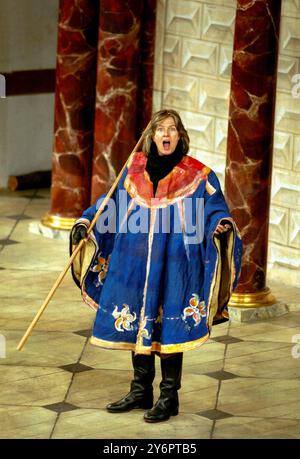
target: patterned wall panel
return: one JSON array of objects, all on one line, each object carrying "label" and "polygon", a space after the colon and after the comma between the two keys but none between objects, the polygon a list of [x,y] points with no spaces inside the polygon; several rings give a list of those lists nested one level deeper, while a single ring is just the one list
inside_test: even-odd
[{"label": "patterned wall panel", "polygon": [[225,46],[221,45],[220,47],[219,58],[218,73],[220,77],[223,77],[227,79],[227,80],[230,79],[231,75],[232,59],[232,47],[229,46]]},{"label": "patterned wall panel", "polygon": [[283,55],[287,54],[293,56],[300,56],[300,18],[283,16],[282,18],[281,25],[280,53]]},{"label": "patterned wall panel", "polygon": [[274,280],[299,287],[299,276],[300,264],[299,249],[296,249],[289,246],[279,244],[269,241],[268,252],[268,278],[272,278]]},{"label": "patterned wall panel", "polygon": [[280,55],[278,63],[278,76],[277,87],[278,91],[283,90],[290,91],[291,81],[293,75],[299,73],[299,61],[296,57],[286,56]]},{"label": "patterned wall panel", "polygon": [[275,242],[282,244],[288,245],[289,213],[289,209],[283,208],[278,207],[274,208],[273,206],[270,210],[270,220],[269,235],[271,239]]},{"label": "patterned wall panel", "polygon": [[181,36],[185,35],[189,37],[195,37],[199,38],[200,32],[200,24],[202,7],[199,2],[187,1],[170,0],[167,2],[166,25],[166,32],[171,33],[177,34]]},{"label": "patterned wall panel", "polygon": [[293,170],[300,173],[300,135],[295,135],[294,138],[294,145],[295,145],[294,149],[293,164]]},{"label": "patterned wall panel", "polygon": [[208,4],[203,5],[203,11],[202,22],[201,35],[202,39],[213,42],[220,43],[232,44],[233,40],[234,27],[235,13],[235,8],[224,7]]},{"label": "patterned wall panel", "polygon": [[176,35],[168,35],[165,37],[164,56],[164,66],[168,68],[175,69],[180,69],[180,64],[182,52],[181,50],[182,44],[180,37],[176,37]]},{"label": "patterned wall panel", "polygon": [[191,142],[190,154],[194,156],[214,169],[223,184],[226,148],[227,122],[229,103],[230,80],[236,0],[197,1],[159,0],[158,4],[156,38],[156,56],[154,99],[153,110],[155,111],[163,107],[173,108],[179,110],[189,131]]},{"label": "patterned wall panel", "polygon": [[274,149],[273,164],[274,168],[292,169],[293,165],[293,135],[289,133],[282,132],[276,131],[274,139]]},{"label": "patterned wall panel", "polygon": [[230,93],[230,89],[227,82],[204,78],[200,78],[199,81],[199,104],[198,106],[200,113],[207,113],[216,116],[223,116],[227,114],[229,97]]},{"label": "patterned wall panel", "polygon": [[181,65],[182,71],[193,74],[200,75],[204,74],[213,75],[217,75],[218,53],[218,48],[217,44],[209,43],[198,40],[191,40],[187,39],[183,41],[182,60]]},{"label": "patterned wall panel", "polygon": [[282,3],[282,13],[284,17],[287,16],[289,16],[294,17],[298,15],[299,18],[300,2],[300,0],[284,0]]},{"label": "patterned wall panel", "polygon": [[213,143],[214,129],[214,123],[215,121],[213,117],[203,115],[199,113],[193,113],[189,111],[181,111],[180,112],[184,125],[188,126],[188,130],[191,142],[190,141],[190,146],[193,150],[197,149],[200,145],[205,150],[210,151]]},{"label": "patterned wall panel", "polygon": [[[190,154],[214,169],[223,186],[226,148],[230,83],[236,1],[232,0],[158,0],[156,41],[155,81],[153,111],[165,107],[177,109],[181,114],[184,122],[188,129],[191,140]],[[279,55],[273,169],[272,198],[270,213],[269,242],[269,269],[268,276],[295,284],[300,282],[300,99],[293,98],[291,93],[293,76],[300,73],[300,0],[283,0]]]},{"label": "patterned wall panel", "polygon": [[215,123],[216,128],[215,131],[215,146],[214,151],[217,153],[223,154],[225,158],[226,153],[227,143],[227,139],[228,121],[224,119],[220,119],[216,118]]},{"label": "patterned wall panel", "polygon": [[164,104],[169,107],[173,107],[179,109],[188,109],[192,110],[197,111],[199,88],[198,90],[199,82],[198,78],[191,76],[185,75],[185,78],[178,78],[178,75],[176,73],[172,73],[166,70],[164,74]]},{"label": "patterned wall panel", "polygon": [[273,172],[272,187],[272,204],[276,206],[277,205],[284,206],[284,207],[296,209],[300,211],[300,186],[299,173],[292,171],[286,171],[278,168],[274,168]]},{"label": "patterned wall panel", "polygon": [[[286,132],[290,132],[294,134],[299,133],[300,121],[300,100],[292,98],[291,89],[289,92],[277,91],[276,110],[276,130]],[[292,82],[291,85],[292,88]]]},{"label": "patterned wall panel", "polygon": [[300,212],[294,211],[296,210],[291,209],[290,214],[291,212],[291,219],[289,237],[289,245],[292,247],[299,248],[300,244]]},{"label": "patterned wall panel", "polygon": [[278,67],[278,77],[276,107],[272,193],[269,241],[269,277],[282,280],[286,282],[299,285],[300,279],[300,153],[300,98],[293,97],[292,90],[295,83],[292,80],[293,76],[300,73],[300,0],[285,0],[282,4],[281,30],[280,35],[280,51]]}]

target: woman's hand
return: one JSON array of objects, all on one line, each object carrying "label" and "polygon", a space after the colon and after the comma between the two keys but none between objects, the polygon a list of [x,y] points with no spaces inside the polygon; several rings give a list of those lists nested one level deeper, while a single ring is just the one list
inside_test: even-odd
[{"label": "woman's hand", "polygon": [[78,225],[74,230],[72,234],[72,241],[73,245],[78,245],[80,241],[86,237],[87,235],[87,230],[86,226],[82,225]]},{"label": "woman's hand", "polygon": [[225,222],[222,224],[217,225],[217,226],[213,234],[215,235],[219,235],[223,233],[225,233],[232,230],[232,225],[230,223],[226,222],[225,224]]}]

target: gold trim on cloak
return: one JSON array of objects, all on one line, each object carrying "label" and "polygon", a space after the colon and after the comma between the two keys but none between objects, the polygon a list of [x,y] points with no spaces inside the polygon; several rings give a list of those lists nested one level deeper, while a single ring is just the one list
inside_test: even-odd
[{"label": "gold trim on cloak", "polygon": [[205,335],[197,340],[192,341],[183,343],[162,345],[157,342],[152,342],[152,346],[139,346],[137,350],[135,343],[121,342],[112,342],[100,339],[93,336],[90,338],[89,342],[93,345],[107,349],[122,350],[130,350],[136,353],[148,355],[155,351],[165,354],[169,354],[191,350],[197,348],[209,339],[209,332]]},{"label": "gold trim on cloak", "polygon": [[140,354],[139,349],[142,349],[144,347],[143,342],[143,332],[147,323],[147,316],[145,316],[145,310],[147,294],[148,280],[149,275],[150,271],[151,260],[153,240],[154,227],[157,213],[156,209],[150,209],[150,225],[148,239],[148,252],[146,268],[146,275],[143,293],[143,303],[140,314],[139,328],[136,340],[136,352]]},{"label": "gold trim on cloak", "polygon": [[[232,222],[233,226],[232,230],[227,233],[227,250],[225,250],[226,260],[221,251],[221,244],[220,240],[217,236],[213,236],[213,240],[217,253],[217,260],[210,291],[207,308],[208,313],[207,318],[207,325],[210,332],[211,330],[214,319],[229,318],[229,315],[227,311],[219,311],[219,308],[228,303],[232,289],[235,276],[234,259],[233,253],[234,251],[234,237],[236,229],[233,219],[227,218]],[[218,225],[223,218],[216,224]]]}]

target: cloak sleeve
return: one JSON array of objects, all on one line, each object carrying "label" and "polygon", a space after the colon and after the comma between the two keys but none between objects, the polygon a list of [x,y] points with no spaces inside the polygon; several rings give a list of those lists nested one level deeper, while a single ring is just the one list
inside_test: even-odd
[{"label": "cloak sleeve", "polygon": [[[115,190],[93,228],[87,241],[82,248],[79,254],[76,256],[72,266],[72,276],[76,284],[81,290],[83,300],[94,310],[98,310],[99,299],[109,266],[110,255],[113,249],[118,226],[119,226],[118,213],[119,200],[118,196],[119,190],[123,188],[125,179],[128,171],[126,168]],[[72,235],[77,225],[84,225],[88,228],[96,213],[107,194],[103,194],[93,205],[85,210],[80,218],[75,223],[70,234],[70,254],[74,248],[72,244]]]},{"label": "cloak sleeve", "polygon": [[[209,309],[208,326],[221,322],[229,318],[227,307],[231,294],[237,284],[240,272],[242,251],[242,241],[237,227],[231,216],[219,183],[219,181],[215,173],[212,170],[208,175],[206,185],[204,213],[204,221],[206,248],[205,260],[206,264],[205,273],[205,296]],[[225,223],[225,220],[231,223],[233,229],[220,235],[213,235],[218,224]]]},{"label": "cloak sleeve", "polygon": [[[82,291],[83,298],[93,309],[97,309],[98,306],[96,302],[91,299],[100,294],[105,276],[107,271],[109,258],[113,248],[115,236],[115,216],[116,212],[115,199],[115,194],[113,194],[108,204],[104,209],[101,215],[93,228],[89,238],[82,248],[80,252],[76,257],[72,265],[72,273],[73,279],[76,284]],[[70,254],[74,249],[72,242],[72,236],[75,229],[78,225],[83,225],[88,228],[102,202],[106,195],[105,193],[98,199],[96,203],[84,211],[81,217],[75,223],[70,234]],[[87,289],[92,291],[86,291],[85,279],[89,276],[91,282],[88,282],[89,287]]]}]

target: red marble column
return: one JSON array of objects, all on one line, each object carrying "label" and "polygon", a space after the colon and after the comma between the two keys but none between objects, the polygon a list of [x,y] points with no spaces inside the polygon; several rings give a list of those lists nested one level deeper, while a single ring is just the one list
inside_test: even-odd
[{"label": "red marble column", "polygon": [[275,301],[266,285],[269,213],[271,183],[273,139],[277,68],[281,0],[237,0],[237,7],[232,72],[229,118],[227,161],[225,181],[226,196],[234,218],[241,231],[244,247],[242,270],[238,286],[235,293],[241,299],[244,294],[250,305],[261,305]]},{"label": "red marble column", "polygon": [[140,45],[141,55],[140,78],[138,90],[137,109],[137,138],[139,136],[150,120],[152,113],[152,100],[153,92],[154,70],[155,33],[156,17],[156,8],[157,0],[147,0],[144,2],[144,7],[142,17],[142,24]]},{"label": "red marble column", "polygon": [[52,201],[50,214],[45,217],[42,222],[49,226],[60,228],[69,228],[72,224],[74,218],[80,216],[82,212],[90,203],[90,187],[93,146],[94,115],[97,57],[98,31],[98,2],[91,0],[60,0],[56,80],[55,115],[55,125],[51,197]]},{"label": "red marble column", "polygon": [[100,0],[100,17],[98,59],[96,106],[92,184],[92,202],[103,193],[107,191],[126,160],[146,124],[151,116],[154,49],[155,10],[156,0],[147,0],[142,2],[138,0]]}]

